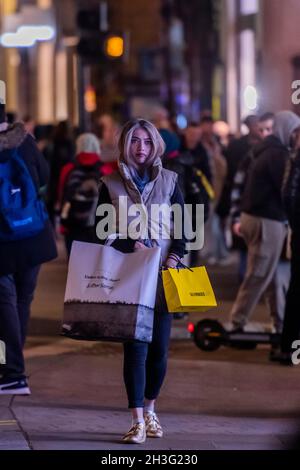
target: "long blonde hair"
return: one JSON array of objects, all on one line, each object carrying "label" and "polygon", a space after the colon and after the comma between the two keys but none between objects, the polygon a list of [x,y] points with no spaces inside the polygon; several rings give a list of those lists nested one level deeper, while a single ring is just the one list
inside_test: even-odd
[{"label": "long blonde hair", "polygon": [[141,128],[146,130],[152,143],[152,147],[150,155],[146,162],[147,166],[152,166],[153,162],[159,157],[163,156],[165,149],[165,144],[156,127],[150,122],[144,119],[139,118],[128,121],[124,126],[122,130],[120,138],[118,144],[120,152],[120,160],[125,162],[129,168],[132,167],[136,168],[137,166],[134,161],[131,155],[130,151],[130,147],[133,134],[135,130]]}]

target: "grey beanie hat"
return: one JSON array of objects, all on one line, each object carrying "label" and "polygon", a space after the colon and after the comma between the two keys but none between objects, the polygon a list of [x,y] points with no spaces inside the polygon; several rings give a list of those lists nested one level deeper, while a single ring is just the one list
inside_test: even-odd
[{"label": "grey beanie hat", "polygon": [[300,119],[294,112],[290,111],[282,111],[275,114],[274,129],[273,134],[279,139],[284,146],[289,147],[290,145],[290,141],[292,133],[298,128],[300,128]]},{"label": "grey beanie hat", "polygon": [[94,153],[99,155],[100,158],[100,143],[98,138],[92,133],[83,133],[77,138],[76,143],[76,153],[77,155],[81,153]]}]

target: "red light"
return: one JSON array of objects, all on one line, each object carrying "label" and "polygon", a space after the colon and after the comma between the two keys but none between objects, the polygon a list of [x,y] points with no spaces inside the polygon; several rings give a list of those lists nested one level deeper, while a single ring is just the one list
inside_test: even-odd
[{"label": "red light", "polygon": [[193,323],[189,323],[187,327],[187,329],[190,333],[194,333],[195,327]]}]

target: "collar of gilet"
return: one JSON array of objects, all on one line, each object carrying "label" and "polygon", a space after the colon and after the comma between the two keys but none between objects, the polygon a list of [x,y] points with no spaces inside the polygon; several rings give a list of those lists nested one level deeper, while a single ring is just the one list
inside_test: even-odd
[{"label": "collar of gilet", "polygon": [[[138,190],[133,180],[132,175],[128,166],[123,160],[119,160],[118,162],[118,166],[119,172],[125,184],[126,185],[132,189],[138,191]],[[147,188],[147,185],[152,185],[158,179],[161,173],[162,169],[162,163],[161,158],[157,157],[150,168],[151,178],[149,182],[146,186]]]}]

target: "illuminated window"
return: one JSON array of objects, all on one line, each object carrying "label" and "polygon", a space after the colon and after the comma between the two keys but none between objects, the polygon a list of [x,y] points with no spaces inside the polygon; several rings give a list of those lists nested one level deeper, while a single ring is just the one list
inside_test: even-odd
[{"label": "illuminated window", "polygon": [[97,107],[96,93],[94,87],[90,86],[88,86],[85,91],[84,95],[84,99],[85,107],[86,112],[91,113],[95,111],[96,111]]},{"label": "illuminated window", "polygon": [[17,0],[2,0],[1,2],[1,6],[4,15],[8,15],[14,13],[15,13],[17,6]]},{"label": "illuminated window", "polygon": [[53,104],[54,100],[53,91],[53,59],[54,47],[53,43],[49,42],[40,43],[38,50],[38,66],[37,71],[38,99],[38,119],[39,123],[43,124],[53,122]]},{"label": "illuminated window", "polygon": [[234,132],[238,130],[238,78],[237,67],[238,69],[236,50],[236,35],[237,13],[236,4],[235,0],[227,0],[226,5],[226,31],[227,39],[226,62],[226,92],[227,98],[226,102],[227,110],[227,119],[231,129]]},{"label": "illuminated window", "polygon": [[240,69],[241,103],[241,114],[244,116],[254,111],[257,107],[256,75],[255,41],[255,35],[254,31],[249,29],[241,32],[240,37]]},{"label": "illuminated window", "polygon": [[68,118],[67,105],[67,55],[65,50],[60,50],[62,51],[57,52],[56,57],[56,108],[56,120],[59,121],[65,120]]},{"label": "illuminated window", "polygon": [[254,14],[258,13],[259,7],[258,0],[241,0],[240,6],[241,14],[246,15],[250,14]]}]

